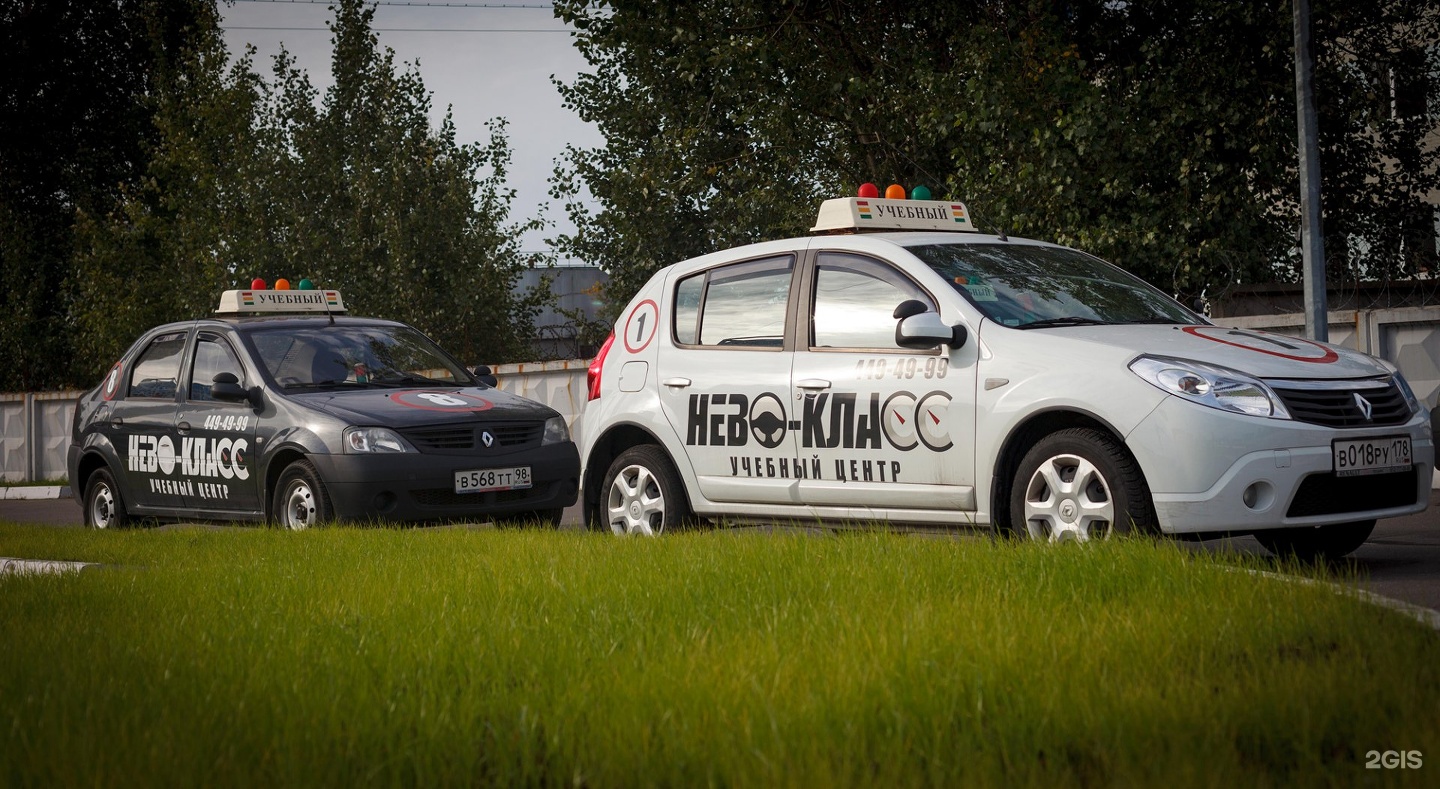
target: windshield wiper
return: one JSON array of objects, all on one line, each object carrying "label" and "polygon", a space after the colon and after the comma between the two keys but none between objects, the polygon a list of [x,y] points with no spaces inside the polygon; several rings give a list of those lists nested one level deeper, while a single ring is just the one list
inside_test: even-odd
[{"label": "windshield wiper", "polygon": [[1120,323],[1127,324],[1154,324],[1161,325],[1165,324],[1184,325],[1191,325],[1189,321],[1177,320],[1173,318],[1159,317],[1144,318],[1122,321]]},{"label": "windshield wiper", "polygon": [[299,389],[314,389],[336,387],[368,387],[381,385],[374,382],[323,380],[325,381],[301,382],[297,382],[282,384],[281,388],[286,390]]},{"label": "windshield wiper", "polygon": [[1112,322],[1075,316],[1066,316],[1039,320],[1019,325],[1014,328],[1023,329],[1031,329],[1064,326],[1095,325],[1111,325]]},{"label": "windshield wiper", "polygon": [[379,379],[372,378],[371,383],[378,385],[413,385],[417,384],[428,386],[463,386],[464,384],[455,381],[441,380],[410,374],[403,374],[399,375],[388,375]]}]

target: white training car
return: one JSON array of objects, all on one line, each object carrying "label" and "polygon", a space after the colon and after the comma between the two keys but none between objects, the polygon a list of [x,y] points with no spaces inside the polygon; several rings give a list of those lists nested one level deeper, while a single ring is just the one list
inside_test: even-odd
[{"label": "white training car", "polygon": [[583,495],[586,523],[620,533],[655,533],[695,516],[999,527],[1041,540],[1083,539],[1133,530],[1196,536],[1254,533],[1269,550],[1312,556],[1343,556],[1366,540],[1377,518],[1420,512],[1427,506],[1435,452],[1427,414],[1394,366],[1365,354],[1289,336],[1216,327],[1141,280],[1088,254],[1054,244],[976,233],[965,205],[941,201],[851,198],[825,201],[813,236],[749,245],[678,263],[657,272],[628,305],[591,369],[582,433]]}]

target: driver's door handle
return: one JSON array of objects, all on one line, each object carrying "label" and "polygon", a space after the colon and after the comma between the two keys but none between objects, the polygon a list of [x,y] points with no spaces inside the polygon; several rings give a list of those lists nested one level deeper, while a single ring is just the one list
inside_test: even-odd
[{"label": "driver's door handle", "polygon": [[691,379],[682,377],[673,377],[663,380],[662,384],[667,387],[671,387],[682,388],[690,386],[692,383]]},{"label": "driver's door handle", "polygon": [[191,424],[187,421],[181,421],[176,426],[179,431],[183,432],[187,432],[192,429]]},{"label": "driver's door handle", "polygon": [[114,428],[119,428],[123,426],[123,419],[120,417],[113,417],[110,421],[110,425]]},{"label": "driver's door handle", "polygon": [[795,382],[797,388],[808,390],[821,390],[830,388],[832,384],[831,381],[822,379],[802,379]]}]

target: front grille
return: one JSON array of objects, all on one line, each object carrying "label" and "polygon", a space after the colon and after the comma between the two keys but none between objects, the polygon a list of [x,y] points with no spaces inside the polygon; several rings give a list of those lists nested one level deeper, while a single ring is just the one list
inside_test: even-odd
[{"label": "front grille", "polygon": [[[1404,396],[1391,379],[1376,380],[1342,381],[1329,382],[1269,381],[1270,385],[1295,420],[1316,425],[1339,428],[1400,425],[1408,421],[1411,416],[1411,411]],[[1357,396],[1364,398],[1371,406],[1371,417],[1367,420]]]},{"label": "front grille", "polygon": [[[454,452],[472,450],[478,447],[483,449],[518,448],[540,443],[544,427],[542,422],[516,422],[452,424],[415,427],[400,431],[403,436],[422,451]],[[495,440],[492,446],[486,448],[480,434],[489,431]]]},{"label": "front grille", "polygon": [[1312,474],[1303,480],[1289,506],[1286,517],[1300,517],[1339,514],[1412,505],[1416,503],[1418,494],[1416,466],[1406,471],[1364,476],[1338,477],[1332,473]]}]

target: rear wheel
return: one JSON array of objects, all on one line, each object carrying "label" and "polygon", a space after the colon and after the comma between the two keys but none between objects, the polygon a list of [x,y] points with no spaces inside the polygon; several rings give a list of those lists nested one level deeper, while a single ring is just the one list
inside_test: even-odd
[{"label": "rear wheel", "polygon": [[275,490],[272,508],[273,517],[284,527],[293,530],[302,530],[333,519],[333,512],[326,492],[313,465],[307,460],[297,460],[286,467],[280,476]]},{"label": "rear wheel", "polygon": [[1355,551],[1369,538],[1376,524],[1376,519],[1322,526],[1278,529],[1256,532],[1254,536],[1259,543],[1278,558],[1293,557],[1305,562],[1320,560],[1337,560]]},{"label": "rear wheel", "polygon": [[1010,525],[1014,534],[1050,542],[1102,540],[1116,533],[1154,531],[1156,520],[1148,489],[1137,464],[1121,444],[1105,432],[1088,428],[1071,428],[1048,435],[1036,443],[1022,459],[1012,483],[1010,498]]},{"label": "rear wheel", "polygon": [[617,457],[606,472],[601,492],[599,519],[617,535],[634,534],[657,535],[681,525],[691,517],[685,491],[677,473],[663,450],[653,445],[640,445],[627,450]]},{"label": "rear wheel", "polygon": [[98,529],[117,528],[124,528],[130,525],[130,520],[120,496],[113,477],[107,468],[100,468],[93,473],[87,482],[84,510],[84,522],[87,527]]}]

